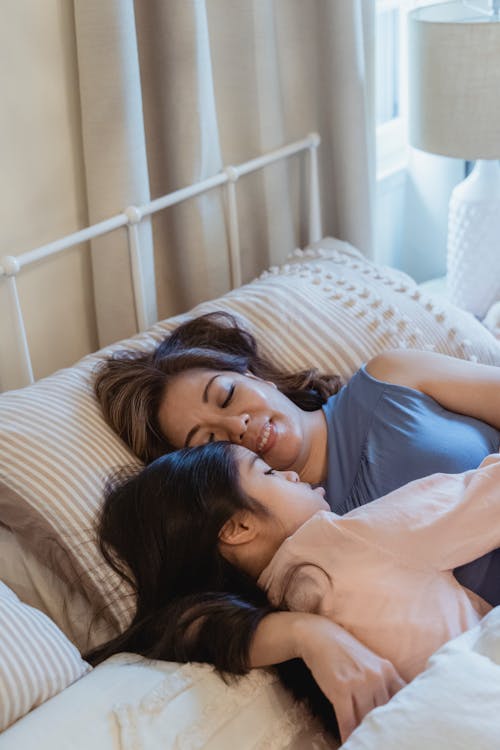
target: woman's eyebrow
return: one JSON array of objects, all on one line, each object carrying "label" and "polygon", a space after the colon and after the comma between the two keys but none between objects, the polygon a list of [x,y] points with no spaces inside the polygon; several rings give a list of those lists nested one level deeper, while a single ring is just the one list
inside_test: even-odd
[{"label": "woman's eyebrow", "polygon": [[[203,403],[208,403],[208,399],[210,387],[216,378],[220,376],[221,373],[217,373],[209,379],[203,391],[202,397]],[[190,442],[196,433],[200,428],[200,424],[197,424],[189,431],[185,440],[184,446],[185,448],[189,447]]]}]

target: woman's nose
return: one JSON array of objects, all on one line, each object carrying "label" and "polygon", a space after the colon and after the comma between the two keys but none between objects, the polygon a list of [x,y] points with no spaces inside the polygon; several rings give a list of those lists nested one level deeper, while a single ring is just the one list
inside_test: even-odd
[{"label": "woman's nose", "polygon": [[250,419],[249,414],[240,414],[242,415],[226,417],[225,425],[230,442],[241,443],[247,430]]}]

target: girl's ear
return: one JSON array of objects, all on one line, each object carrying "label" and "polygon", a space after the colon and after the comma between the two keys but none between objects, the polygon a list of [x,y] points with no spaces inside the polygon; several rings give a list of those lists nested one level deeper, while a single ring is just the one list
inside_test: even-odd
[{"label": "girl's ear", "polygon": [[247,543],[254,539],[257,534],[257,527],[255,515],[246,510],[240,510],[233,515],[223,526],[219,533],[219,541],[224,544],[233,545],[238,545]]}]

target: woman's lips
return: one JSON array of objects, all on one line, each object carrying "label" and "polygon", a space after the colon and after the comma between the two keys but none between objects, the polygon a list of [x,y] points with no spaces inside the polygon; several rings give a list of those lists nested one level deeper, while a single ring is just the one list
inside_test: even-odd
[{"label": "woman's lips", "polygon": [[263,455],[269,451],[272,447],[276,439],[276,434],[274,426],[271,422],[267,422],[263,428],[259,436],[256,446],[256,452],[261,455]]}]

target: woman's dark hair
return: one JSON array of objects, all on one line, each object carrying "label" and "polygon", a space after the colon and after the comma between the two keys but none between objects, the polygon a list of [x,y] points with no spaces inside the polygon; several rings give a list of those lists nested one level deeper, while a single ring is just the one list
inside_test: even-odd
[{"label": "woman's dark hair", "polygon": [[240,325],[235,317],[225,312],[216,312],[200,316],[179,326],[150,353],[122,351],[101,363],[96,372],[95,391],[106,420],[137,456],[147,463],[174,449],[162,433],[158,421],[158,412],[170,378],[189,369],[198,368],[244,373],[249,371],[258,377],[275,383],[279,390],[301,408],[307,411],[318,409],[341,385],[338,375],[322,375],[314,368],[293,373],[285,373],[260,354],[254,337]]},{"label": "woman's dark hair", "polygon": [[[249,509],[258,513],[267,513],[259,503],[244,493],[240,485],[234,444],[219,442],[164,455],[140,471],[109,485],[97,527],[99,547],[105,559],[114,571],[131,586],[136,599],[136,610],[130,625],[121,635],[88,653],[85,658],[95,665],[117,652],[128,651],[147,657],[183,662],[189,661],[210,662],[222,673],[243,674],[247,673],[251,640],[260,621],[273,610],[263,593],[249,577],[229,564],[218,550],[219,531],[238,509]],[[303,662],[295,660],[280,666],[278,670],[285,684],[299,698],[306,698],[314,712],[323,718],[329,730],[335,733],[336,723],[331,705],[320,691]]]}]

